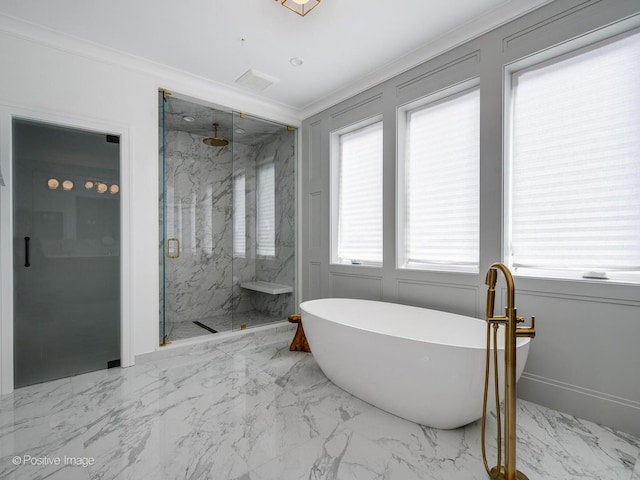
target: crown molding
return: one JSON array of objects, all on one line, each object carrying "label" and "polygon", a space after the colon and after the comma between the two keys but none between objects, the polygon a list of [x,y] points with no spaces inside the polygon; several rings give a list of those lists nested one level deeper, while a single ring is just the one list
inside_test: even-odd
[{"label": "crown molding", "polygon": [[300,124],[301,119],[299,110],[284,104],[266,99],[227,85],[140,57],[92,42],[14,17],[0,13],[0,32],[14,37],[95,61],[121,67],[125,69],[146,75],[159,87],[178,92],[181,94],[206,101],[228,110],[244,111],[253,115],[296,126]]},{"label": "crown molding", "polygon": [[355,82],[349,84],[307,105],[299,110],[299,114],[302,119],[306,119],[370,88],[380,84],[445,52],[461,45],[490,31],[556,0],[508,0],[502,4],[465,23],[458,26],[435,39],[411,51],[364,76]]},{"label": "crown molding", "polygon": [[245,111],[254,115],[296,126],[300,125],[301,121],[410,69],[553,1],[549,0],[509,0],[474,19],[407,53],[401,57],[334,91],[301,108],[266,99],[248,92],[150,60],[92,42],[5,14],[0,13],[0,32],[45,46],[100,62],[118,66],[149,76],[160,87],[175,91],[181,94],[206,101],[223,109]]}]

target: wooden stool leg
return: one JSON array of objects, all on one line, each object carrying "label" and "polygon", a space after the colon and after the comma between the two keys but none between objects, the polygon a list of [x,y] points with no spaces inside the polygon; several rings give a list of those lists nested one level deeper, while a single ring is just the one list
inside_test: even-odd
[{"label": "wooden stool leg", "polygon": [[288,317],[289,322],[297,324],[297,329],[294,337],[292,341],[289,349],[290,351],[311,352],[310,348],[307,341],[304,331],[301,319],[301,315],[295,314]]}]

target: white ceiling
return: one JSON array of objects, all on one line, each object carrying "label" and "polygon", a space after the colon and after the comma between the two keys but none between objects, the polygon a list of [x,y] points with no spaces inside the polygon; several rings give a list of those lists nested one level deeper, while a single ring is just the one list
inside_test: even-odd
[{"label": "white ceiling", "polygon": [[[251,68],[277,78],[279,82],[258,93],[260,97],[301,112],[321,103],[340,99],[372,85],[433,55],[435,48],[446,48],[544,4],[547,0],[325,0],[306,16],[301,17],[281,6],[279,0],[184,0],[179,2],[168,0],[0,0],[1,13],[184,71],[241,90],[246,89],[235,84],[235,80]],[[304,61],[302,66],[294,68],[289,61],[294,56]]]}]

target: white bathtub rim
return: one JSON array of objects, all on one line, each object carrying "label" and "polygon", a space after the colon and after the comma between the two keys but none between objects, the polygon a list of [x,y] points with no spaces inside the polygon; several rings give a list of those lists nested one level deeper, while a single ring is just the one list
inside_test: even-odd
[{"label": "white bathtub rim", "polygon": [[[486,343],[477,346],[438,341],[432,341],[423,338],[397,334],[381,331],[377,329],[363,327],[344,323],[332,318],[312,312],[308,309],[308,305],[333,300],[348,302],[367,303],[394,305],[414,310],[423,310],[436,312],[444,315],[448,317],[455,317],[482,322],[486,325],[486,320],[430,308],[389,302],[350,298],[328,297],[317,299],[304,301],[299,306],[302,313],[306,313],[321,318],[326,321],[346,327],[379,335],[385,335],[400,339],[403,339],[460,349],[479,350],[486,351]],[[520,337],[516,339],[518,349],[531,342],[531,339],[527,337]],[[499,346],[498,351],[504,353],[504,346]],[[504,326],[500,325],[499,333],[504,331]],[[304,323],[304,314],[302,319]]]}]

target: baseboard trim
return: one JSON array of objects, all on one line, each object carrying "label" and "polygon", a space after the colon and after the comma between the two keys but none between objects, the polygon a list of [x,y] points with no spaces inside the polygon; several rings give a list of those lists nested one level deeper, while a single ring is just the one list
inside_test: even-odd
[{"label": "baseboard trim", "polygon": [[529,373],[524,371],[518,383],[518,396],[526,400],[606,426],[629,433],[636,436],[640,436],[640,402],[592,390]]}]

